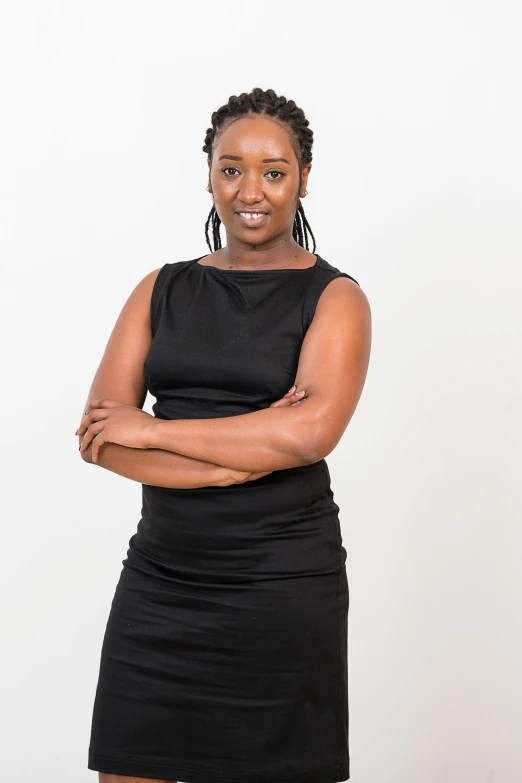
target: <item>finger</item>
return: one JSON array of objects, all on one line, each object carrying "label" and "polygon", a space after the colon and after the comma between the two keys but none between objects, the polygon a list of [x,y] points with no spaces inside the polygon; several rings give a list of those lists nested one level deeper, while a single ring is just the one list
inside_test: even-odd
[{"label": "finger", "polygon": [[296,388],[296,387],[295,383],[291,388],[284,396],[287,397],[293,393]]},{"label": "finger", "polygon": [[78,428],[75,433],[75,435],[83,435],[86,429],[89,425],[89,423],[82,420],[82,422]]},{"label": "finger", "polygon": [[95,420],[93,416],[93,412],[97,409],[91,409],[88,414],[85,414],[75,434],[79,435],[83,434],[86,430]]},{"label": "finger", "polygon": [[101,398],[89,401],[84,412],[84,416],[86,416],[95,408],[101,407],[104,401],[104,399],[102,398]]},{"label": "finger", "polygon": [[[134,408],[136,407],[116,400],[107,398],[100,398],[89,402],[85,411],[80,425],[76,431],[75,435],[81,434],[82,430],[90,424],[92,420],[91,419],[87,420],[86,418],[93,410],[98,409],[120,407],[128,407]],[[140,408],[135,408],[138,410],[143,410]]]},{"label": "finger", "polygon": [[113,399],[107,398],[99,398],[94,400],[89,401],[85,411],[84,410],[84,415],[87,415],[92,409],[97,408],[106,408],[122,406],[127,404]]},{"label": "finger", "polygon": [[99,422],[90,425],[87,429],[79,450],[82,452],[86,450],[91,442],[97,434],[103,430],[104,426],[103,422]]},{"label": "finger", "polygon": [[86,429],[89,425],[89,423],[82,420],[82,422],[79,426],[75,433],[75,435],[83,435]]},{"label": "finger", "polygon": [[288,401],[289,405],[291,406],[305,398],[306,393],[305,390],[299,390],[301,391],[297,392],[290,397]]},{"label": "finger", "polygon": [[89,434],[89,430],[87,430],[87,431],[83,436],[80,443],[79,447],[79,451],[82,452],[86,450],[87,449],[90,438]]},{"label": "finger", "polygon": [[108,398],[99,398],[90,401],[87,407],[87,412],[93,408],[112,407],[115,401]]},{"label": "finger", "polygon": [[106,418],[109,414],[107,409],[93,408],[88,415],[83,418],[81,423],[75,434],[76,435],[80,435],[91,425],[96,422]]},{"label": "finger", "polygon": [[92,458],[93,463],[96,463],[98,458],[101,447],[105,441],[105,436],[103,432],[102,432],[93,439]]},{"label": "finger", "polygon": [[300,399],[304,397],[306,393],[305,390],[301,390],[293,394],[288,394],[271,404],[270,407],[280,407],[291,406],[295,401]]}]

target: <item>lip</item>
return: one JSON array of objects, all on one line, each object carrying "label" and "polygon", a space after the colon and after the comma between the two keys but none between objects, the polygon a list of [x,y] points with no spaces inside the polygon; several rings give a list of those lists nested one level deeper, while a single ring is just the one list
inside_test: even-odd
[{"label": "lip", "polygon": [[[265,213],[260,216],[262,217],[254,218],[249,218],[243,217],[238,211],[234,213],[236,216],[244,226],[251,228],[258,227],[264,224],[269,218],[269,213]],[[244,212],[253,212],[253,210],[244,210]]]}]

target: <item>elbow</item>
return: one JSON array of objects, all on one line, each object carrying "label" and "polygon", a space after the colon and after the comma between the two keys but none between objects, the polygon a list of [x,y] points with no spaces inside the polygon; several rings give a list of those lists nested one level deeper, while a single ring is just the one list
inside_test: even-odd
[{"label": "elbow", "polygon": [[296,445],[294,452],[304,464],[312,464],[322,459],[325,455],[323,454],[324,444],[321,435],[321,428],[320,423],[311,422],[306,426],[300,426],[295,441]]},{"label": "elbow", "polygon": [[302,445],[301,455],[306,465],[307,464],[312,464],[319,461],[325,457],[330,452],[324,451],[323,444],[317,439],[311,439]]},{"label": "elbow", "polygon": [[296,437],[292,437],[290,442],[286,441],[278,447],[279,450],[298,464],[303,465],[312,464],[320,459],[312,441],[307,438],[303,438],[302,434]]},{"label": "elbow", "polygon": [[331,436],[325,427],[324,416],[310,422],[305,436],[302,432],[300,441],[301,447],[301,455],[306,464],[311,464],[319,461],[325,458],[332,452],[336,445]]},{"label": "elbow", "polygon": [[303,464],[313,464],[317,462],[321,459],[317,451],[311,450],[307,450],[301,453],[301,459],[303,460]]}]

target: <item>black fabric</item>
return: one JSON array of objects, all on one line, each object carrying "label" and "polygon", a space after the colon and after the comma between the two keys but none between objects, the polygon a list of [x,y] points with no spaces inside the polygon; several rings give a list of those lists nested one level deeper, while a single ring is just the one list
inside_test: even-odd
[{"label": "black fabric", "polygon": [[[263,478],[236,486],[175,489],[143,485],[141,518],[129,546],[112,603],[102,647],[87,768],[108,773],[198,783],[221,781],[335,783],[349,779],[347,649],[348,586],[340,523],[325,459],[313,464],[270,473]],[[144,365],[147,388],[155,398],[154,415],[163,419],[227,417],[262,409],[283,396],[294,383],[301,345],[325,286],[338,276],[351,277],[318,256],[315,265],[306,269],[226,270],[198,263],[202,258],[165,264],[157,275],[151,300],[152,345]]]}]

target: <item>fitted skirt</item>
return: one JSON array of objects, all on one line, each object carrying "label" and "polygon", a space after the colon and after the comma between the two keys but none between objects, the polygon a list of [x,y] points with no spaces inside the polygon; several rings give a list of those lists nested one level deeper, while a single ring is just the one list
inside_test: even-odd
[{"label": "fitted skirt", "polygon": [[349,595],[345,563],[334,573],[226,581],[188,575],[132,545],[133,537],[116,587],[103,640],[88,754],[88,769],[107,773],[194,783],[222,781],[272,783],[285,782],[334,783],[349,780],[347,634]]}]

